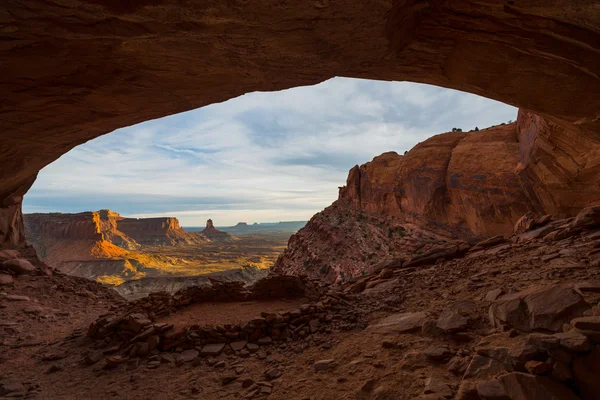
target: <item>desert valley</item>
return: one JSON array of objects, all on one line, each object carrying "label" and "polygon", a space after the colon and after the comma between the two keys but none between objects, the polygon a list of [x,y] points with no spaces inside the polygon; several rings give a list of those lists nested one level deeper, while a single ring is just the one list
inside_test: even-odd
[{"label": "desert valley", "polygon": [[129,298],[163,290],[174,292],[185,287],[207,281],[209,276],[239,280],[249,283],[264,276],[286,246],[288,238],[294,232],[286,230],[254,234],[250,228],[247,234],[236,236],[215,228],[212,220],[208,220],[205,228],[199,231],[188,232],[179,226],[177,219],[172,217],[139,219],[135,218],[125,218],[110,210],[74,214],[25,214],[24,219],[27,239],[34,247],[39,258],[51,267],[66,274],[90,279],[116,288],[119,293]]},{"label": "desert valley", "polygon": [[[269,2],[191,2],[49,1],[30,0],[0,4],[1,78],[4,99],[0,111],[0,398],[75,399],[513,400],[600,400],[600,96],[600,9],[596,1],[434,1],[273,3]],[[362,98],[353,81],[327,87],[305,102],[300,91],[267,102],[243,94],[315,84],[335,76],[426,83],[473,93],[520,107],[514,121],[425,133],[393,121],[396,113],[381,107],[399,95]],[[145,125],[98,157],[87,146],[76,161],[94,175],[79,178],[67,155],[88,141],[122,127],[238,97],[239,115],[206,107],[197,126],[182,118],[177,125]],[[477,107],[481,100],[462,103],[437,91],[438,104],[417,88],[403,118],[446,121],[466,104]],[[307,221],[295,218],[318,203],[335,180],[327,173],[339,164],[347,172],[345,185]],[[273,215],[291,204],[297,206],[276,223],[235,223],[240,215]],[[399,135],[412,138],[411,148],[382,149],[373,145]],[[34,195],[47,208],[79,209],[85,203],[87,212],[29,212]],[[287,142],[277,141],[294,122],[306,129]],[[65,164],[41,190],[44,171],[61,162]],[[122,205],[125,211],[98,207],[96,197]],[[368,149],[368,163],[352,157],[354,149]],[[204,123],[211,112],[232,121]],[[305,148],[301,139],[325,126]],[[165,143],[152,141],[180,130]],[[302,106],[310,110],[301,117],[292,111]],[[340,98],[328,97],[331,87],[338,89]],[[347,126],[367,133],[355,136]],[[120,165],[116,155],[131,157]],[[268,116],[283,109],[283,117]],[[83,192],[72,191],[82,181]]]}]

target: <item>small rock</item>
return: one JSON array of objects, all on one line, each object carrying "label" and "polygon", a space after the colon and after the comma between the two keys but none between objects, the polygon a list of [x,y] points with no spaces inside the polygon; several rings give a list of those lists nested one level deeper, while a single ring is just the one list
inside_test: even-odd
[{"label": "small rock", "polygon": [[393,314],[385,318],[378,323],[374,325],[369,326],[369,329],[377,333],[406,333],[420,328],[427,317],[427,313],[419,312],[413,313],[403,313]]},{"label": "small rock", "polygon": [[454,357],[448,362],[447,366],[447,370],[452,373],[456,375],[463,375],[465,372],[467,368],[469,363],[467,359],[462,357]]},{"label": "small rock", "polygon": [[26,296],[20,295],[7,295],[6,298],[7,300],[14,301],[30,301],[30,298]]},{"label": "small rock", "polygon": [[551,365],[544,362],[537,361],[533,360],[532,360],[525,363],[525,368],[530,374],[535,375],[543,375],[550,371],[552,367]]},{"label": "small rock", "polygon": [[485,357],[479,355],[475,355],[469,364],[465,373],[464,378],[475,377],[482,378],[490,376],[494,376],[500,372],[504,371],[503,365],[498,361],[491,358]]},{"label": "small rock", "polygon": [[87,365],[92,365],[96,363],[101,360],[102,360],[104,354],[100,351],[91,350],[93,351],[89,351],[87,355],[85,356],[84,361]]},{"label": "small rock", "polygon": [[188,349],[179,354],[178,359],[177,357],[177,362],[182,364],[185,363],[193,361],[196,357],[198,357],[199,353],[197,350],[193,349]]},{"label": "small rock", "polygon": [[368,393],[374,390],[378,383],[379,382],[375,379],[369,379],[371,380],[367,380],[362,386],[360,390],[362,392]]},{"label": "small rock", "polygon": [[579,352],[586,352],[591,348],[591,344],[587,337],[587,336],[575,331],[570,331],[568,332],[555,334],[554,337],[558,338],[560,346],[572,351]]},{"label": "small rock", "polygon": [[600,331],[600,316],[590,316],[584,317],[576,318],[571,321],[571,324],[574,328],[584,330]]},{"label": "small rock", "polygon": [[320,360],[314,363],[314,369],[317,371],[321,371],[328,370],[334,366],[334,364],[335,360],[331,359],[323,359],[325,360]]},{"label": "small rock", "polygon": [[47,369],[45,373],[47,374],[51,374],[57,372],[62,371],[64,368],[61,366],[55,364],[53,365],[52,365]]},{"label": "small rock", "polygon": [[229,375],[222,377],[221,380],[222,385],[226,385],[233,382],[234,381],[238,379],[238,377],[233,375]]},{"label": "small rock", "polygon": [[427,394],[433,393],[438,394],[444,397],[449,398],[453,396],[454,392],[449,386],[442,382],[432,377],[430,377],[425,380],[425,384],[424,393]]},{"label": "small rock", "polygon": [[396,347],[396,343],[390,341],[384,340],[382,343],[382,347],[386,349],[391,349]]},{"label": "small rock", "polygon": [[276,368],[271,368],[264,373],[264,375],[266,379],[271,380],[275,379],[281,376],[282,375],[281,371]]},{"label": "small rock", "polygon": [[129,315],[126,319],[125,323],[129,329],[136,333],[141,332],[145,327],[151,323],[151,322],[147,315],[140,313],[134,313]]},{"label": "small rock", "polygon": [[454,332],[458,331],[463,330],[468,327],[468,320],[465,316],[461,315],[458,311],[450,309],[446,309],[441,313],[436,325],[438,328],[445,332]]},{"label": "small rock", "polygon": [[255,383],[253,379],[249,378],[246,378],[242,383],[242,387],[244,388],[248,388],[254,384]]},{"label": "small rock", "polygon": [[433,345],[424,350],[424,354],[430,359],[438,361],[448,359],[455,354],[446,347],[437,346]]},{"label": "small rock", "polygon": [[200,356],[215,356],[219,355],[224,348],[225,347],[225,343],[218,343],[214,344],[208,344],[204,346],[200,352]]},{"label": "small rock", "polygon": [[242,341],[238,341],[230,343],[230,347],[235,351],[240,351],[246,347],[247,342],[244,340]]},{"label": "small rock", "polygon": [[35,273],[35,267],[28,261],[24,259],[11,259],[13,260],[8,260],[1,263],[0,266],[13,272],[18,275],[27,275]]},{"label": "small rock", "polygon": [[0,285],[5,285],[12,284],[14,281],[13,277],[11,275],[5,274],[0,274]]},{"label": "small rock", "polygon": [[260,345],[268,345],[272,343],[272,338],[268,336],[266,337],[265,337],[258,339],[257,344]]},{"label": "small rock", "polygon": [[498,288],[496,289],[494,289],[488,292],[485,297],[485,301],[489,301],[492,302],[496,300],[502,294],[503,290]]},{"label": "small rock", "polygon": [[159,361],[162,363],[175,363],[175,358],[172,354],[166,353],[161,353],[159,356]]}]

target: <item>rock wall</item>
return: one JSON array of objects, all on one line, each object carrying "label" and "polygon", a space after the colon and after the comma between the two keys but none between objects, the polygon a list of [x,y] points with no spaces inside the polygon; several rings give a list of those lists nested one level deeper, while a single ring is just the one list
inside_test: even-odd
[{"label": "rock wall", "polygon": [[[111,268],[122,268],[126,262],[127,250],[139,249],[143,245],[161,245],[170,246],[182,243],[196,243],[207,239],[186,233],[180,226],[177,219],[168,217],[143,219],[123,218],[118,213],[108,210],[101,210],[96,212],[85,212],[76,214],[54,213],[46,213],[26,214],[24,218],[27,240],[36,249],[38,256],[50,265],[61,269],[67,273],[77,270],[96,268],[84,265],[92,261],[98,267],[98,262],[108,264],[118,259]],[[98,269],[97,274],[109,269],[106,265]]]},{"label": "rock wall", "polygon": [[[191,0],[184,5],[164,0],[134,2],[66,0],[58,3],[35,0],[0,3],[1,44],[0,85],[0,158],[0,246],[4,248],[24,245],[19,202],[39,170],[77,145],[121,127],[218,102],[255,90],[275,90],[316,83],[335,76],[420,82],[467,91],[528,109],[565,129],[550,141],[558,145],[549,149],[551,155],[570,153],[568,139],[599,141],[600,80],[596,72],[600,61],[600,14],[595,1],[577,0],[500,2],[489,0],[363,2],[355,0],[279,3],[263,0],[248,2],[223,2]],[[545,170],[532,168],[528,172],[541,178]],[[553,194],[541,196],[542,202],[553,202]]]},{"label": "rock wall", "polygon": [[173,245],[179,243],[191,243],[196,240],[181,228],[177,219],[172,217],[161,217],[159,218],[120,218],[117,222],[117,229],[141,244],[148,245]]},{"label": "rock wall", "polygon": [[[517,122],[472,132],[452,132],[435,136],[416,146],[404,156],[392,152],[383,154],[361,167],[356,166],[350,171],[346,186],[340,189],[340,200],[348,201],[355,207],[371,213],[387,215],[431,225],[444,225],[451,231],[466,229],[476,235],[489,236],[510,234],[516,221],[527,211],[564,217],[575,215],[585,207],[600,203],[600,144],[580,136],[568,138],[570,133],[528,112],[520,111]],[[566,140],[562,146],[558,146],[557,140]]]},{"label": "rock wall", "polygon": [[528,112],[520,111],[517,122],[471,132],[450,132],[435,136],[417,145],[405,155],[389,152],[376,157],[371,162],[350,169],[346,186],[340,188],[339,198],[334,204],[312,218],[306,226],[290,239],[288,246],[273,268],[278,272],[316,276],[337,280],[371,271],[379,265],[393,259],[408,260],[445,244],[453,245],[456,240],[476,241],[490,236],[501,235],[510,236],[518,219],[528,212],[539,216],[550,214],[559,217],[571,217],[589,205],[600,204],[600,144],[581,136],[561,144],[556,142],[569,138],[569,132]]},{"label": "rock wall", "polygon": [[519,136],[520,162],[518,169],[522,182],[527,183],[524,187],[528,192],[532,201],[537,201],[536,207],[546,213],[562,217],[573,216],[583,208],[588,206],[597,204],[600,200],[600,142],[579,134],[577,130],[569,127],[565,128],[552,123],[528,111],[520,110],[517,120],[517,131]]}]

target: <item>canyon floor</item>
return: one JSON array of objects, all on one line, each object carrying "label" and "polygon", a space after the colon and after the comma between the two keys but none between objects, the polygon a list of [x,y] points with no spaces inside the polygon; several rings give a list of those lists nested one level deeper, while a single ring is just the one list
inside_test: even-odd
[{"label": "canyon floor", "polygon": [[295,291],[275,292],[288,284],[273,276],[255,284],[246,300],[235,300],[242,287],[214,280],[218,294],[232,296],[228,301],[212,301],[217,297],[194,287],[173,296],[163,292],[129,304],[110,290],[83,279],[61,275],[19,275],[1,288],[0,307],[1,356],[0,371],[1,393],[9,397],[51,399],[188,399],[231,399],[254,398],[287,399],[473,399],[598,399],[598,373],[600,328],[598,302],[600,298],[600,230],[588,230],[561,240],[542,240],[539,229],[522,235],[520,240],[490,242],[454,259],[413,267],[387,267],[347,283],[335,286],[312,280],[306,282],[305,294],[294,296]]}]

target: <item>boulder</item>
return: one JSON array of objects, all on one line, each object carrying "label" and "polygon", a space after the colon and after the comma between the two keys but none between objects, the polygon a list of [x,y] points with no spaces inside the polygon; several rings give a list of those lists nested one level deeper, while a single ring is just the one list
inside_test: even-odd
[{"label": "boulder", "polygon": [[425,382],[424,394],[438,394],[446,398],[451,398],[455,392],[451,389],[448,385],[437,379],[433,377],[428,377]]},{"label": "boulder", "polygon": [[470,362],[464,375],[464,378],[477,377],[478,379],[492,377],[504,371],[503,363],[491,358],[478,355],[475,355]]},{"label": "boulder", "polygon": [[36,269],[30,262],[24,259],[12,259],[3,262],[0,264],[0,268],[8,269],[18,275],[34,274]]},{"label": "boulder", "polygon": [[582,209],[579,213],[571,223],[571,228],[592,228],[596,226],[600,226],[600,206],[593,206]]},{"label": "boulder", "polygon": [[315,371],[323,371],[331,369],[335,364],[335,360],[333,359],[323,359],[325,360],[320,360],[314,363],[314,367]]},{"label": "boulder", "polygon": [[14,259],[19,258],[20,253],[16,250],[10,249],[6,249],[4,250],[0,250],[0,260],[2,261]]},{"label": "boulder", "polygon": [[208,344],[202,347],[202,349],[200,352],[200,356],[215,356],[219,355],[224,348],[225,344],[226,343],[216,343],[214,344]]},{"label": "boulder", "polygon": [[489,301],[492,302],[496,300],[502,294],[503,290],[499,288],[497,288],[492,290],[491,290],[487,293],[485,297],[485,301]]},{"label": "boulder", "polygon": [[539,361],[532,360],[525,363],[525,368],[530,374],[535,375],[543,375],[547,373],[552,369],[552,365],[551,364]]},{"label": "boulder", "polygon": [[188,349],[190,350],[186,350],[179,354],[177,358],[177,363],[180,364],[193,361],[196,357],[198,357],[199,353],[197,350],[193,349]]},{"label": "boulder", "polygon": [[369,326],[369,330],[378,333],[404,333],[420,329],[422,325],[427,318],[427,314],[423,312],[413,312],[411,313],[399,313],[393,314],[385,318],[378,323],[374,325]]},{"label": "boulder", "polygon": [[566,332],[558,333],[554,335],[559,341],[560,346],[568,350],[576,352],[586,352],[591,349],[591,344],[586,335],[573,330]]},{"label": "boulder", "polygon": [[477,385],[477,392],[481,400],[511,400],[508,396],[503,386],[497,379],[492,379],[494,380],[479,382]]},{"label": "boulder", "polygon": [[513,230],[513,234],[518,234],[526,232],[532,229],[533,226],[535,222],[535,217],[533,213],[532,212],[528,212],[522,216],[515,224]]},{"label": "boulder", "polygon": [[0,285],[6,285],[10,284],[14,282],[14,280],[12,276],[7,274],[0,274]]},{"label": "boulder", "polygon": [[454,244],[447,244],[442,246],[436,247],[428,251],[423,254],[415,256],[402,266],[405,268],[424,265],[433,264],[439,259],[450,260],[459,256],[463,254],[467,249],[463,249],[459,246]]},{"label": "boulder", "polygon": [[238,341],[230,343],[230,347],[231,347],[233,351],[240,351],[246,347],[247,343],[245,340],[241,340],[243,341]]},{"label": "boulder", "polygon": [[138,333],[142,331],[145,327],[151,323],[150,320],[146,314],[138,313],[132,313],[125,319],[125,323],[128,329],[132,330],[133,332]]},{"label": "boulder", "polygon": [[576,318],[571,321],[571,324],[574,328],[584,330],[600,331],[600,316],[589,316],[585,317]]},{"label": "boulder", "polygon": [[443,331],[447,333],[460,331],[465,329],[468,325],[468,319],[464,316],[460,314],[457,310],[447,309],[443,311],[438,319],[436,326]]},{"label": "boulder", "polygon": [[573,318],[582,316],[585,311],[591,308],[581,295],[570,285],[552,285],[554,286],[535,287],[519,292],[502,296],[491,305],[489,311],[490,322],[497,327],[509,326],[521,331],[529,332],[534,331],[547,331],[558,332],[562,330],[563,324],[570,322]]},{"label": "boulder", "polygon": [[448,359],[454,355],[454,352],[450,351],[448,348],[434,345],[433,345],[425,349],[423,353],[430,359],[438,361]]},{"label": "boulder", "polygon": [[514,372],[499,377],[498,380],[503,386],[509,398],[513,400],[580,400],[578,396],[574,394],[571,390],[547,377],[530,375],[522,373]]}]

